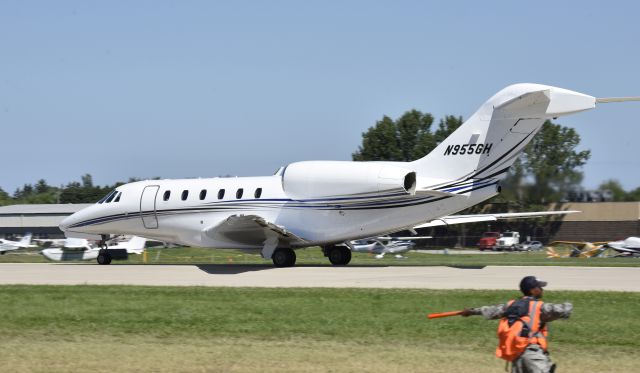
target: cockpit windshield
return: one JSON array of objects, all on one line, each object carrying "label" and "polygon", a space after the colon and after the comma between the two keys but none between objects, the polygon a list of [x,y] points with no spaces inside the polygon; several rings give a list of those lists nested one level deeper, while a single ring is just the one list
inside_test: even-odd
[{"label": "cockpit windshield", "polygon": [[113,190],[97,202],[99,204],[101,204],[105,202],[111,202],[117,193],[118,193],[117,190]]}]

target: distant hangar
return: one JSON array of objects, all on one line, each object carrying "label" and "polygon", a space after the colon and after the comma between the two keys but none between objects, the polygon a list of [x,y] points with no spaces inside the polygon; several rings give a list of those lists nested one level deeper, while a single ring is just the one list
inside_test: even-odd
[{"label": "distant hangar", "polygon": [[50,238],[64,238],[64,234],[58,227],[59,223],[66,217],[92,204],[21,204],[17,205],[0,206],[0,237],[11,237],[16,235],[21,236],[28,232],[33,233],[35,237]]},{"label": "distant hangar", "polygon": [[561,222],[552,222],[552,239],[557,240],[598,242],[599,241],[609,241],[626,238],[632,236],[640,236],[640,202],[586,202],[582,203],[568,203],[552,207],[564,210],[578,210],[582,213],[571,214],[564,217]]}]

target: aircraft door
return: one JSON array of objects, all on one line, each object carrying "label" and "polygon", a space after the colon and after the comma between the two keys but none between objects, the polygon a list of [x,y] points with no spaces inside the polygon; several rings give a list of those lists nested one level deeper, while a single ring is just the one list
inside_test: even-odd
[{"label": "aircraft door", "polygon": [[148,229],[158,229],[158,223],[156,211],[156,199],[159,189],[159,185],[152,185],[145,187],[142,193],[140,203],[140,213],[144,227]]}]

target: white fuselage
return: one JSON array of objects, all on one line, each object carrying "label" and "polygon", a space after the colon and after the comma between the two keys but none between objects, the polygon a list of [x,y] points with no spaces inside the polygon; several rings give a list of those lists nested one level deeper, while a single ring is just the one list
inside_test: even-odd
[{"label": "white fuselage", "polygon": [[[478,189],[447,198],[439,198],[431,196],[399,195],[394,199],[374,197],[292,199],[284,192],[280,176],[254,177],[165,180],[151,180],[132,183],[118,187],[117,192],[121,194],[118,202],[105,202],[93,205],[75,214],[63,222],[62,228],[70,235],[74,232],[94,234],[130,234],[163,241],[202,247],[229,248],[261,248],[261,245],[248,245],[226,241],[218,243],[201,232],[208,227],[215,226],[234,214],[258,215],[304,238],[307,246],[335,243],[392,232],[462,210],[496,194],[496,181]],[[257,199],[255,192],[261,187],[261,195]],[[240,187],[243,191],[241,198],[237,198]],[[207,191],[203,199],[199,199],[203,190]],[[224,196],[218,199],[220,190],[224,190]],[[187,191],[186,199],[182,200],[183,192]],[[170,194],[166,201],[164,197],[168,190]]]}]

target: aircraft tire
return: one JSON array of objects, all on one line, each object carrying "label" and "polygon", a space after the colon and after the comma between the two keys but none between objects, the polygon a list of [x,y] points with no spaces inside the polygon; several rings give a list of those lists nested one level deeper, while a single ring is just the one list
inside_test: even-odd
[{"label": "aircraft tire", "polygon": [[272,260],[275,267],[294,267],[296,260],[296,256],[295,251],[289,248],[280,248],[276,249],[272,255]]},{"label": "aircraft tire", "polygon": [[332,265],[337,266],[347,265],[350,261],[352,256],[350,251],[348,247],[342,246],[334,246],[329,249],[328,255],[327,255]]},{"label": "aircraft tire", "polygon": [[112,259],[110,254],[106,252],[100,252],[98,255],[97,259],[97,263],[101,265],[107,265],[111,263]]}]

